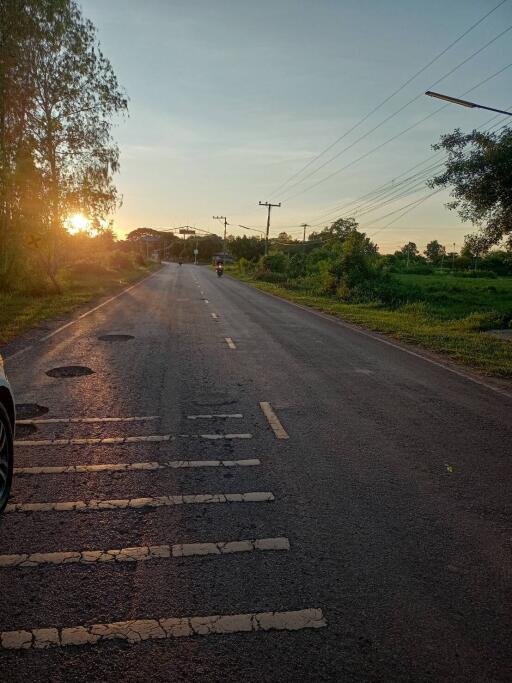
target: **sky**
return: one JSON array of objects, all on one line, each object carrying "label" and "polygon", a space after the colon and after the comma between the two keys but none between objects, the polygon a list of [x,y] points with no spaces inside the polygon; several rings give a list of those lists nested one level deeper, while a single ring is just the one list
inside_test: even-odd
[{"label": "sky", "polygon": [[[443,102],[421,95],[427,88],[458,97],[511,63],[511,67],[467,94],[467,99],[504,110],[512,106],[512,29],[435,86],[435,82],[512,25],[512,0],[507,1],[351,133],[351,128],[501,1],[496,0],[262,0],[82,0],[83,12],[97,27],[100,42],[130,100],[128,118],[117,120],[113,133],[121,149],[121,170],[116,182],[124,200],[113,221],[119,237],[138,227],[169,228],[187,224],[218,233],[221,227],[211,216],[228,216],[230,234],[254,234],[236,226],[240,224],[264,230],[267,210],[257,202],[283,203],[272,211],[271,236],[285,231],[299,238],[304,221],[317,229],[351,210],[345,206],[433,155],[431,145],[458,126],[466,132],[483,125],[494,116],[491,112],[451,105],[434,114]],[[444,208],[449,193],[438,193],[386,228],[400,213],[386,215],[431,192],[422,186],[414,196],[406,197],[358,218],[361,227],[387,253],[412,240],[422,249],[432,238],[457,249],[474,226],[461,223],[457,214]],[[340,136],[345,138],[283,187],[293,176]],[[431,114],[430,118],[373,153],[373,149]],[[336,158],[298,185],[292,185],[336,154]],[[374,131],[369,131],[418,95],[417,99]],[[491,124],[505,123],[507,117],[497,117]]]}]

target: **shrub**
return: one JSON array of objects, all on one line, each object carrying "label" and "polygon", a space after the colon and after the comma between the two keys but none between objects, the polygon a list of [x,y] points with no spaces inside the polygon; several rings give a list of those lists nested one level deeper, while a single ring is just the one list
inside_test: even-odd
[{"label": "shrub", "polygon": [[487,270],[482,270],[478,269],[476,270],[462,271],[458,273],[458,277],[469,278],[473,279],[474,278],[489,278],[494,279],[498,277],[495,272]]},{"label": "shrub", "polygon": [[249,260],[243,257],[241,257],[238,262],[238,268],[239,272],[243,275],[247,272],[250,266],[251,265]]},{"label": "shrub", "polygon": [[100,262],[81,260],[83,261],[78,261],[68,266],[67,271],[71,277],[90,276],[103,276],[111,273],[110,269]]},{"label": "shrub", "polygon": [[288,281],[287,274],[278,272],[273,272],[269,270],[258,269],[253,277],[257,280],[269,282],[275,284],[282,284]]},{"label": "shrub", "polygon": [[118,270],[127,269],[133,266],[133,262],[130,254],[124,252],[118,251],[114,251],[110,256],[109,260],[111,267],[112,267]]},{"label": "shrub", "polygon": [[258,264],[260,270],[271,271],[274,273],[286,273],[288,262],[288,258],[286,254],[282,252],[273,252],[261,257]]}]

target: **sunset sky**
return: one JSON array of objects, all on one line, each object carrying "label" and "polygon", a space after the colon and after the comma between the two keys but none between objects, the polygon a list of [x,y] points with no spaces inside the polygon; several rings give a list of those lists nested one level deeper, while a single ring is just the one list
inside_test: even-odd
[{"label": "sunset sky", "polygon": [[[467,130],[480,126],[493,117],[493,113],[449,105],[444,110],[341,173],[309,190],[309,186],[358,158],[443,105],[427,96],[419,99],[298,186],[276,189],[419,70],[499,2],[495,0],[387,0],[192,0],[82,0],[83,12],[96,24],[100,41],[130,99],[130,116],[114,129],[121,148],[121,171],[117,182],[125,201],[114,219],[119,236],[139,226],[162,228],[187,224],[214,230],[213,214],[226,215],[231,223],[264,228],[266,214],[257,201],[283,202],[282,208],[274,210],[271,235],[283,231],[300,234],[300,223],[321,224],[327,209],[354,200],[432,155],[430,145],[457,126]],[[320,165],[378,124],[512,24],[512,2],[508,1],[315,164]],[[445,209],[446,194],[438,194],[374,237],[383,254],[412,239],[421,247],[433,237],[445,244],[460,243],[473,226],[461,224],[457,215]],[[512,62],[511,30],[432,89],[459,96]],[[511,67],[466,96],[473,101],[504,109],[512,105],[512,71]],[[360,218],[361,228],[372,235],[395,217],[380,217],[429,193],[427,188]],[[232,234],[250,234],[232,226]]]}]

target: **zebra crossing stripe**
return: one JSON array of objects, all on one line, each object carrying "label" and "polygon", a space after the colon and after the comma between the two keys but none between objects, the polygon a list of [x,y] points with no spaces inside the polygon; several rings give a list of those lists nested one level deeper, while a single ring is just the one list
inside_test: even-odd
[{"label": "zebra crossing stripe", "polygon": [[296,631],[304,629],[318,629],[328,625],[321,609],[317,608],[310,608],[294,611],[182,617],[132,620],[107,624],[82,625],[60,629],[52,627],[26,630],[6,631],[0,633],[0,644],[3,649],[42,649],[56,647],[93,645],[110,640],[119,640],[132,644],[152,639],[171,639],[181,637],[220,635],[264,631]]},{"label": "zebra crossing stripe", "polygon": [[164,507],[187,504],[196,504],[264,502],[275,501],[274,495],[270,492],[249,492],[245,493],[192,494],[123,499],[58,502],[12,503],[6,506],[4,513],[27,512],[73,511],[98,511],[149,508]]},{"label": "zebra crossing stripe", "polygon": [[283,537],[238,541],[155,545],[123,548],[119,549],[84,551],[66,551],[46,553],[28,553],[5,555],[0,555],[0,569],[19,568],[31,568],[47,565],[62,565],[75,564],[100,565],[124,562],[134,562],[181,557],[203,556],[210,555],[218,556],[228,554],[261,551],[288,551],[290,547],[289,540]]},{"label": "zebra crossing stripe", "polygon": [[19,475],[56,474],[103,472],[138,471],[149,471],[169,468],[173,469],[190,468],[242,467],[257,466],[261,464],[260,459],[244,459],[240,460],[187,460],[160,462],[113,463],[88,465],[25,467],[14,468],[14,474]]}]

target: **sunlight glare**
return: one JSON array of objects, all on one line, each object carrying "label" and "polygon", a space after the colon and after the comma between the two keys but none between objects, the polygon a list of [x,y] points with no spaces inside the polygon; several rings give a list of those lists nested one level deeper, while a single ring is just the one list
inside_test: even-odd
[{"label": "sunlight glare", "polygon": [[91,221],[85,216],[81,213],[75,213],[67,218],[65,222],[65,228],[71,235],[75,235],[81,232],[86,233],[91,236],[95,236],[96,232],[91,226]]}]

